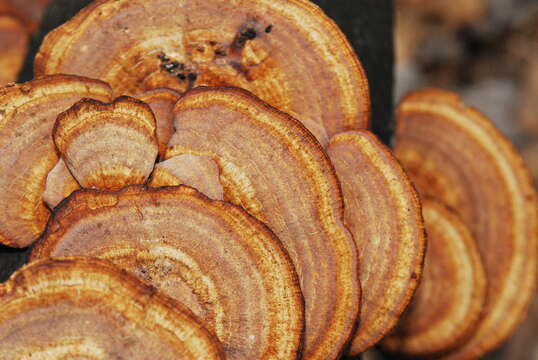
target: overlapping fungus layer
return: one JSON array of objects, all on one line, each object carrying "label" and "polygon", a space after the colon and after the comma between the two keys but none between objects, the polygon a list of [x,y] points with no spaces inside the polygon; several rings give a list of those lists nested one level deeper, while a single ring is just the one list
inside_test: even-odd
[{"label": "overlapping fungus layer", "polygon": [[247,92],[240,89],[210,88],[197,88],[180,98],[175,108],[175,133],[170,141],[166,157],[188,154],[208,156],[218,164],[225,199],[243,207],[251,214],[267,224],[281,240],[289,253],[298,272],[306,304],[306,329],[304,358],[309,359],[335,358],[342,352],[354,329],[359,305],[360,291],[359,287],[357,253],[352,237],[343,224],[343,202],[337,179],[329,159],[313,136],[296,120],[264,103]]},{"label": "overlapping fungus layer", "polygon": [[535,291],[538,243],[538,219],[536,194],[531,180],[522,160],[511,145],[484,116],[463,104],[455,94],[439,90],[427,90],[410,94],[399,107],[395,150],[396,154],[422,193],[435,197],[456,210],[475,237],[485,264],[488,282],[488,297],[483,318],[479,324],[478,329],[465,345],[446,358],[455,359],[473,359],[496,347],[509,336],[524,317]]},{"label": "overlapping fungus layer", "polygon": [[29,32],[22,21],[8,9],[0,5],[0,86],[16,80],[17,76],[22,67],[26,53],[29,37]]},{"label": "overlapping fungus layer", "polygon": [[360,276],[363,293],[360,323],[350,350],[351,355],[359,354],[376,343],[394,326],[409,302],[416,288],[422,269],[426,242],[418,197],[404,171],[388,149],[384,146],[368,131],[340,133],[331,139],[327,151],[335,168],[343,190],[345,206],[345,223],[353,235],[359,251]]},{"label": "overlapping fungus layer", "polygon": [[54,141],[70,171],[82,187],[117,190],[128,185],[145,183],[151,173],[158,154],[158,144],[156,134],[156,123],[154,115],[148,105],[133,98],[125,97],[120,97],[110,104],[105,104],[99,101],[86,99],[82,100],[66,111],[59,115],[54,126],[53,135]]},{"label": "overlapping fungus layer", "polygon": [[426,199],[423,203],[423,211],[428,240],[428,247],[422,279],[419,288],[407,310],[394,331],[384,340],[383,345],[386,350],[407,358],[431,357],[445,353],[463,344],[475,330],[481,315],[486,298],[487,283],[484,267],[475,241],[468,229],[457,216],[437,201]]},{"label": "overlapping fungus layer", "polygon": [[101,192],[94,190],[82,190],[75,193],[57,209],[43,237],[32,252],[32,260],[50,256],[81,255],[107,259],[152,284],[193,311],[222,342],[228,359],[296,359],[299,353],[304,325],[303,301],[298,279],[290,259],[274,234],[264,225],[238,207],[219,201],[211,201],[193,189],[183,186],[152,189],[132,185],[119,192]]},{"label": "overlapping fungus layer", "polygon": [[70,257],[44,260],[32,263],[13,274],[8,282],[0,285],[0,351],[3,359],[13,359],[30,358],[38,360],[63,359],[104,359],[121,358],[137,360],[153,358],[157,353],[159,359],[167,360],[186,359],[225,359],[219,343],[186,308],[132,276],[122,271],[108,262],[96,259]]},{"label": "overlapping fungus layer", "polygon": [[[346,130],[366,127],[369,121],[369,97],[366,77],[352,48],[336,25],[315,5],[306,0],[275,1],[271,0],[210,0],[206,1],[188,0],[102,0],[93,2],[65,24],[48,34],[36,58],[35,71],[37,75],[56,73],[79,74],[108,81],[118,95],[135,95],[152,88],[169,87],[182,93],[196,86],[234,86],[247,89],[277,108],[314,124],[321,124],[329,135]],[[95,56],[97,52],[108,56]]]},{"label": "overlapping fungus layer", "polygon": [[0,88],[0,155],[0,207],[0,243],[16,247],[24,247],[32,243],[43,231],[50,212],[43,202],[42,198],[48,173],[59,160],[51,135],[56,116],[84,97],[110,101],[111,89],[103,82],[75,76],[56,75],[42,78],[18,85],[10,85]]}]

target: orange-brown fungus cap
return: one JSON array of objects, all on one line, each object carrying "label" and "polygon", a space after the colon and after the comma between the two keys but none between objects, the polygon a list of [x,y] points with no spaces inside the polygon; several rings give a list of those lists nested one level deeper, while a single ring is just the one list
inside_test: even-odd
[{"label": "orange-brown fungus cap", "polygon": [[408,304],[417,286],[422,269],[426,242],[420,204],[415,190],[398,162],[391,153],[374,135],[367,131],[342,133],[332,138],[327,150],[342,186],[345,205],[345,223],[353,235],[359,251],[360,277],[363,293],[360,321],[359,327],[354,337],[350,353],[354,355],[362,352],[379,341],[393,327]]},{"label": "orange-brown fungus cap", "polygon": [[81,188],[80,186],[73,176],[72,176],[63,159],[60,159],[54,168],[48,174],[46,181],[45,189],[43,195],[43,201],[52,209],[73,192]]},{"label": "orange-brown fungus cap", "polygon": [[106,261],[89,258],[68,257],[68,258],[47,259],[30,264],[14,273],[8,282],[0,286],[0,353],[5,360],[20,359],[52,360],[71,359],[153,359],[158,353],[158,359],[168,360],[185,359],[223,359],[221,346],[216,339],[206,330],[188,310],[170,298]]},{"label": "orange-brown fungus cap", "polygon": [[16,80],[19,72],[23,66],[24,60],[26,54],[29,37],[29,33],[24,24],[21,20],[9,12],[3,12],[0,6],[0,86]]},{"label": "orange-brown fungus cap", "polygon": [[159,153],[161,157],[164,157],[168,142],[170,139],[174,131],[173,122],[173,107],[181,95],[181,94],[171,89],[163,88],[157,88],[145,92],[134,97],[148,104],[151,108],[155,116],[157,129],[156,132],[159,144]]},{"label": "orange-brown fungus cap", "polygon": [[476,327],[485,303],[487,286],[485,271],[476,243],[469,230],[456,215],[436,201],[423,200],[423,213],[428,239],[428,247],[423,274],[419,288],[407,310],[394,331],[383,342],[384,348],[389,351],[410,358],[429,356],[446,352],[464,343],[472,334]]},{"label": "orange-brown fungus cap", "polygon": [[156,164],[150,181],[148,185],[152,187],[169,186],[175,186],[183,184],[195,188],[205,195],[212,199],[219,200],[223,200],[223,195],[224,191],[219,179],[219,168],[217,163],[208,156],[199,156],[191,154],[186,154],[173,157],[165,161]]},{"label": "orange-brown fungus cap", "polygon": [[0,0],[0,2],[7,2],[10,6],[14,8],[17,14],[18,15],[23,18],[29,30],[32,32],[36,29],[41,21],[44,12],[51,0]]},{"label": "orange-brown fungus cap", "polygon": [[108,101],[112,93],[106,84],[96,80],[73,76],[58,75],[42,78],[18,85],[10,85],[0,88],[0,190],[0,243],[16,247],[24,247],[32,243],[43,230],[49,215],[49,211],[43,202],[42,198],[48,173],[59,160],[52,138],[52,129],[58,114],[68,108],[83,97],[90,97]]},{"label": "orange-brown fungus cap", "polygon": [[352,237],[343,224],[343,202],[337,178],[329,159],[313,136],[296,120],[273,108],[241,89],[199,88],[188,93],[179,100],[175,108],[175,122],[176,132],[169,143],[168,158],[182,154],[209,155],[219,166],[225,199],[241,206],[269,226],[282,241],[290,254],[299,275],[306,304],[306,330],[304,359],[320,359],[335,358],[342,352],[354,329],[359,306],[360,291],[359,287],[357,253]]},{"label": "orange-brown fungus cap", "polygon": [[274,234],[264,225],[238,207],[224,202],[210,200],[193,189],[184,186],[152,189],[135,186],[117,192],[101,192],[94,190],[81,190],[75,193],[57,209],[44,236],[32,253],[32,259],[50,256],[83,255],[105,258],[151,283],[192,310],[222,342],[228,359],[296,359],[300,349],[304,324],[303,304],[298,279],[290,259]]},{"label": "orange-brown fungus cap", "polygon": [[522,160],[513,147],[482,114],[464,105],[456,94],[440,90],[425,90],[409,95],[399,107],[395,150],[396,154],[421,192],[434,197],[456,210],[475,237],[485,264],[488,283],[488,297],[484,316],[476,332],[464,347],[455,352],[451,359],[473,359],[495,348],[510,335],[525,316],[530,302],[535,292],[537,267],[538,229],[537,197],[530,178]]},{"label": "orange-brown fungus cap", "polygon": [[36,58],[35,74],[65,73],[80,74],[104,80],[111,84],[117,95],[132,95],[157,87],[167,87],[183,92],[195,86],[234,86],[247,89],[278,109],[324,125],[329,135],[345,130],[367,127],[369,119],[369,93],[365,74],[351,46],[336,25],[315,5],[307,0],[204,0],[102,0],[93,2],[68,22],[48,34]]},{"label": "orange-brown fungus cap", "polygon": [[155,117],[147,104],[133,98],[121,97],[108,105],[95,100],[83,99],[68,110],[59,115],[54,128],[53,135],[54,141],[70,171],[82,187],[116,190],[128,185],[145,183],[151,173],[158,154],[158,148]]}]

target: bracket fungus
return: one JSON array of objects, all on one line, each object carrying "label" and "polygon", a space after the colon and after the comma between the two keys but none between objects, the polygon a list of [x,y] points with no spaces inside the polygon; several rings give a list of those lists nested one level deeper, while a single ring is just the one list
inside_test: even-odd
[{"label": "bracket fungus", "polygon": [[456,94],[440,90],[425,90],[408,95],[398,108],[395,153],[422,193],[436,198],[457,211],[476,239],[485,264],[488,283],[488,295],[483,316],[477,330],[464,346],[449,355],[447,359],[474,359],[493,349],[509,336],[523,319],[535,292],[537,277],[538,226],[537,197],[530,177],[522,160],[513,147],[494,127],[485,117],[475,110],[464,105]]},{"label": "bracket fungus", "polygon": [[4,360],[25,359],[48,360],[57,359],[150,359],[159,353],[159,359],[224,359],[220,343],[197,320],[186,308],[132,276],[106,261],[88,258],[66,257],[68,258],[47,259],[30,264],[14,273],[8,281],[0,286],[0,352]]},{"label": "bracket fungus", "polygon": [[428,239],[428,248],[421,283],[409,307],[395,329],[383,342],[384,349],[408,358],[427,357],[438,356],[462,345],[475,330],[481,315],[486,298],[487,282],[483,263],[476,243],[469,230],[455,214],[441,204],[431,199],[424,199],[423,204],[423,213]]},{"label": "bracket fungus", "polygon": [[115,190],[119,189],[128,185],[145,183],[152,171],[158,154],[158,144],[156,134],[156,123],[154,115],[148,105],[136,99],[127,97],[120,97],[108,105],[95,100],[83,99],[58,116],[53,131],[54,141],[71,173],[82,187]]},{"label": "bracket fungus", "polygon": [[406,174],[389,150],[369,131],[363,130],[338,134],[331,139],[327,151],[334,166],[342,187],[345,206],[345,223],[353,235],[358,248],[362,297],[360,324],[349,351],[349,355],[357,355],[376,343],[393,328],[408,304],[417,286],[422,270],[426,242],[420,204],[418,196]]},{"label": "bracket fungus", "polygon": [[190,154],[186,154],[176,156],[162,162],[156,164],[148,185],[152,187],[186,185],[195,188],[205,195],[212,199],[219,200],[223,200],[224,195],[224,191],[219,179],[219,168],[217,163],[209,157]]},{"label": "bracket fungus", "polygon": [[180,93],[171,89],[163,88],[156,88],[135,96],[134,97],[148,104],[155,116],[156,122],[156,133],[159,144],[159,153],[162,158],[167,147],[167,145],[174,131],[173,122],[173,107],[181,95]]},{"label": "bracket fungus", "polygon": [[350,44],[334,22],[325,15],[319,7],[307,0],[258,0],[252,1],[230,0],[100,0],[91,3],[73,18],[47,35],[35,60],[35,73],[39,75],[55,73],[78,74],[104,80],[110,84],[117,95],[134,95],[156,87],[166,87],[184,92],[196,86],[233,86],[247,89],[278,109],[323,124],[329,136],[341,131],[367,127],[369,120],[369,96],[366,76]]},{"label": "bracket fungus", "polygon": [[23,84],[12,84],[0,88],[0,171],[0,243],[15,247],[24,247],[30,245],[42,232],[49,216],[49,211],[43,202],[42,198],[48,173],[58,161],[58,156],[51,136],[56,116],[82,98],[86,97],[109,101],[111,94],[110,88],[103,82],[75,76],[57,75],[40,78]]},{"label": "bracket fungus", "polygon": [[24,23],[8,9],[4,9],[0,3],[0,86],[16,80],[17,76],[23,65],[29,39],[29,33]]},{"label": "bracket fungus", "polygon": [[305,300],[306,314],[305,347],[303,353],[304,359],[318,359],[337,358],[343,351],[355,328],[360,299],[357,252],[352,236],[343,224],[343,201],[337,177],[327,156],[311,133],[298,121],[268,105],[245,90],[229,88],[197,88],[187,93],[175,104],[175,133],[170,141],[166,158],[187,154],[210,156],[219,166],[221,183],[224,189],[224,199],[241,206],[271,228],[283,243],[289,253],[298,272]]},{"label": "bracket fungus", "polygon": [[183,186],[152,189],[138,186],[131,186],[114,193],[87,189],[76,192],[56,209],[44,235],[30,254],[32,260],[50,256],[82,255],[104,258],[153,284],[166,294],[176,299],[192,310],[222,342],[228,359],[295,359],[299,355],[304,325],[304,306],[297,275],[287,254],[276,236],[263,224],[238,207],[221,201],[212,201],[191,188]]},{"label": "bracket fungus", "polygon": [[64,199],[68,197],[72,193],[80,188],[80,186],[65,164],[64,160],[61,157],[55,166],[48,174],[46,180],[45,189],[43,195],[43,201],[52,209],[60,203]]}]

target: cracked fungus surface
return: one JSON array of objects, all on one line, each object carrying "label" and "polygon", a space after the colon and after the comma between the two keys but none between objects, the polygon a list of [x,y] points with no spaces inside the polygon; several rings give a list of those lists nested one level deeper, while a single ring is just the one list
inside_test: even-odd
[{"label": "cracked fungus surface", "polygon": [[422,194],[434,197],[450,207],[455,209],[475,237],[484,262],[488,281],[488,297],[478,329],[465,345],[446,358],[451,359],[474,359],[495,348],[509,336],[525,316],[536,287],[538,239],[538,214],[537,197],[529,174],[521,158],[510,143],[494,127],[489,120],[477,111],[464,105],[455,93],[433,89],[412,93],[399,105],[395,147],[395,153]]},{"label": "cracked fungus surface", "polygon": [[306,331],[303,355],[306,359],[337,358],[348,342],[355,327],[360,302],[357,251],[351,235],[344,225],[342,196],[334,170],[328,158],[317,141],[298,121],[271,107],[244,90],[225,88],[197,88],[186,94],[175,104],[175,133],[170,141],[166,158],[187,154],[206,156],[214,160],[219,166],[221,183],[224,190],[224,199],[241,206],[272,229],[285,246],[298,272],[306,306]]},{"label": "cracked fungus surface", "polygon": [[47,360],[58,359],[104,359],[121,358],[139,360],[152,358],[157,353],[162,360],[191,359],[224,359],[220,343],[198,321],[186,308],[108,262],[89,258],[68,257],[37,261],[15,272],[7,283],[0,285],[0,352],[4,360],[27,359]]},{"label": "cracked fungus surface", "polygon": [[300,349],[304,323],[303,302],[297,276],[290,260],[276,236],[265,226],[238,207],[224,202],[210,200],[193,189],[185,186],[151,189],[133,185],[118,192],[101,192],[94,190],[83,190],[74,194],[57,209],[44,236],[32,252],[32,259],[53,256],[77,255],[94,256],[107,259],[152,284],[193,311],[221,341],[228,359],[295,359]]},{"label": "cracked fungus surface", "polygon": [[104,80],[112,86],[117,95],[134,95],[156,87],[169,87],[182,93],[196,86],[234,86],[247,89],[277,108],[312,123],[313,134],[322,133],[315,125],[320,123],[330,136],[340,131],[366,127],[369,121],[369,96],[366,76],[350,45],[336,25],[315,5],[305,0],[231,0],[152,0],[94,1],[71,20],[50,33],[46,38],[36,58],[35,74],[66,73],[79,74]]},{"label": "cracked fungus surface", "polygon": [[50,212],[43,202],[42,195],[45,190],[46,178],[58,161],[57,151],[52,139],[52,131],[57,115],[82,98],[93,98],[109,102],[111,94],[110,88],[103,82],[75,76],[55,75],[45,77],[22,84],[12,84],[0,88],[0,155],[0,207],[0,242],[6,245],[17,247],[25,247],[32,243],[44,229]]}]

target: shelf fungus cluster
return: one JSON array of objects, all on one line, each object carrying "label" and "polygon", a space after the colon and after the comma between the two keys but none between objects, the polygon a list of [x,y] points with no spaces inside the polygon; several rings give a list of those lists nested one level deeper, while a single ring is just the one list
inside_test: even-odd
[{"label": "shelf fungus cluster", "polygon": [[48,35],[35,60],[36,80],[0,87],[0,244],[29,250],[29,263],[0,287],[0,354],[2,359],[126,358],[137,359],[331,360],[359,355],[379,342],[385,351],[401,357],[476,359],[505,340],[524,316],[534,291],[538,237],[536,195],[519,156],[480,114],[464,106],[453,94],[432,90],[412,94],[400,105],[394,153],[367,130],[369,119],[368,86],[360,64],[340,30],[316,6],[305,0],[97,0]]}]

